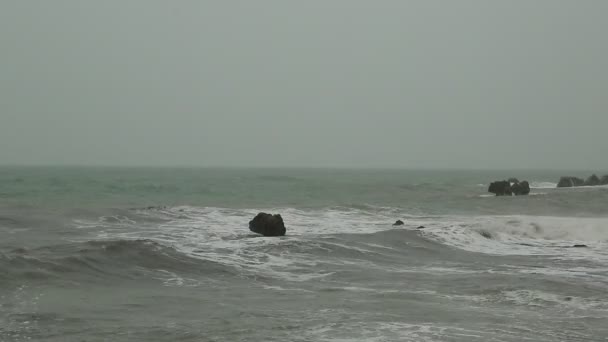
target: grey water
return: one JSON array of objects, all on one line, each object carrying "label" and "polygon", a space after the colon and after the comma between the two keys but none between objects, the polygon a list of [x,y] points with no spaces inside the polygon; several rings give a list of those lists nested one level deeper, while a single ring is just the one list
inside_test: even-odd
[{"label": "grey water", "polygon": [[[608,337],[608,187],[554,188],[561,175],[587,176],[594,171],[514,171],[293,169],[98,168],[75,167],[1,167],[0,172],[0,341],[519,341],[606,341]],[[288,231],[285,237],[260,237],[248,231],[248,221],[260,211],[282,214]],[[486,192],[489,182],[514,176],[529,181],[533,190],[528,197],[492,197]],[[404,220],[405,226],[392,226],[396,219]]]}]

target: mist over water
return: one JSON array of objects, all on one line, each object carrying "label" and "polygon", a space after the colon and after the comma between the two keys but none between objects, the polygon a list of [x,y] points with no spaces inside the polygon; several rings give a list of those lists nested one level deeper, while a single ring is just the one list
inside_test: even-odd
[{"label": "mist over water", "polygon": [[169,3],[143,0],[86,3],[70,0],[39,3],[16,1],[0,3],[0,39],[3,55],[0,71],[0,165],[62,165],[280,167],[510,168],[581,169],[608,168],[603,156],[608,147],[605,137],[608,75],[608,44],[603,43],[608,26],[604,17],[608,4],[603,1],[576,2],[565,0],[515,1],[504,3],[471,0],[443,3],[423,0],[370,2],[363,0],[308,1],[296,4],[279,1],[216,3],[189,0]]}]

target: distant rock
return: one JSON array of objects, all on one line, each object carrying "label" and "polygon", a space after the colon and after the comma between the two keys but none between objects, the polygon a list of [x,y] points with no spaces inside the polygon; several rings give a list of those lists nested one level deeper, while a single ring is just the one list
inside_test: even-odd
[{"label": "distant rock", "polygon": [[404,222],[402,220],[398,220],[392,225],[395,226],[399,226],[404,225]]},{"label": "distant rock", "polygon": [[417,229],[424,229],[425,227],[421,225],[422,226],[418,226]]},{"label": "distant rock", "polygon": [[608,175],[605,175],[600,178],[595,174],[593,174],[585,180],[577,177],[567,176],[561,177],[557,186],[558,187],[568,187],[589,186],[608,185]]},{"label": "distant rock", "polygon": [[583,244],[576,244],[571,247],[578,248],[584,248],[588,247],[587,245]]},{"label": "distant rock", "polygon": [[488,188],[488,192],[493,193],[497,196],[526,195],[530,194],[530,184],[526,181],[520,181],[516,178],[509,178],[508,180],[498,181],[492,182]]},{"label": "distant rock", "polygon": [[570,176],[563,176],[565,177],[561,177],[558,183],[557,187],[571,187],[580,186],[584,185],[585,181],[579,178]]},{"label": "distant rock", "polygon": [[595,186],[600,185],[600,180],[598,176],[594,174],[585,180],[584,185],[587,186]]},{"label": "distant rock", "polygon": [[249,229],[253,232],[267,236],[284,236],[286,232],[283,220],[280,214],[275,214],[275,215],[264,213],[262,212],[255,216],[249,223]]},{"label": "distant rock", "polygon": [[528,195],[530,192],[530,187],[528,182],[527,181],[524,181],[515,183],[511,186],[511,190],[513,194],[517,196],[522,195]]},{"label": "distant rock", "polygon": [[512,194],[510,181],[497,181],[493,182],[489,185],[488,192],[493,193],[497,196],[507,196],[505,195],[511,196]]}]

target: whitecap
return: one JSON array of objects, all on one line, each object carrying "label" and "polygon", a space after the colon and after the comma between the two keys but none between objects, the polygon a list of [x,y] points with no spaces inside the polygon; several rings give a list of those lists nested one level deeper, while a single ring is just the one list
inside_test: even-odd
[{"label": "whitecap", "polygon": [[545,182],[539,181],[541,182],[530,182],[530,188],[533,189],[552,189],[557,188],[557,183],[549,182]]},{"label": "whitecap", "polygon": [[[464,250],[497,255],[548,255],[556,258],[573,259],[585,259],[599,261],[608,261],[608,229],[608,218],[549,217],[545,216],[482,216],[470,217],[452,216],[430,225],[420,233],[424,236],[441,243]],[[578,244],[584,244],[589,248],[568,248]]]}]

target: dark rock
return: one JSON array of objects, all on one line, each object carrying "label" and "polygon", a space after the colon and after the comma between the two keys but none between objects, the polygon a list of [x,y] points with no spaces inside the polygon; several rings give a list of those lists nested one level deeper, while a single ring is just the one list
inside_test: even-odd
[{"label": "dark rock", "polygon": [[399,226],[404,225],[404,222],[402,220],[398,220],[392,225],[395,226]]},{"label": "dark rock", "polygon": [[286,231],[282,217],[278,214],[274,215],[265,213],[258,213],[249,223],[249,229],[253,232],[267,236],[281,236],[285,235]]},{"label": "dark rock", "polygon": [[482,236],[487,239],[492,239],[492,237],[491,233],[490,233],[486,231],[482,230],[483,231],[479,232],[481,236]]},{"label": "dark rock", "polygon": [[511,192],[512,190],[513,194],[517,196],[522,195],[528,195],[530,192],[530,187],[528,182],[526,181],[521,181],[523,182],[513,184],[511,187]]},{"label": "dark rock", "polygon": [[584,185],[587,186],[595,186],[600,185],[600,180],[598,176],[594,174],[585,180]]},{"label": "dark rock", "polygon": [[584,248],[588,247],[587,245],[583,244],[576,244],[571,247],[578,248]]},{"label": "dark rock", "polygon": [[516,178],[512,178],[506,181],[500,181],[492,182],[488,188],[488,192],[496,194],[498,196],[524,195],[528,195],[530,192],[530,187],[528,182],[526,181],[519,182]]},{"label": "dark rock", "polygon": [[608,175],[605,175],[601,177],[600,181],[600,185],[608,185]]},{"label": "dark rock", "polygon": [[581,179],[576,177],[568,176],[563,176],[565,177],[561,177],[558,183],[557,187],[571,187],[580,186],[584,185],[584,180]]},{"label": "dark rock", "polygon": [[423,229],[426,227],[422,226],[418,226],[417,229]]},{"label": "dark rock", "polygon": [[507,181],[497,181],[491,183],[488,189],[488,192],[496,194],[496,196],[504,196],[506,195],[511,196],[512,194],[511,188],[511,184]]}]

